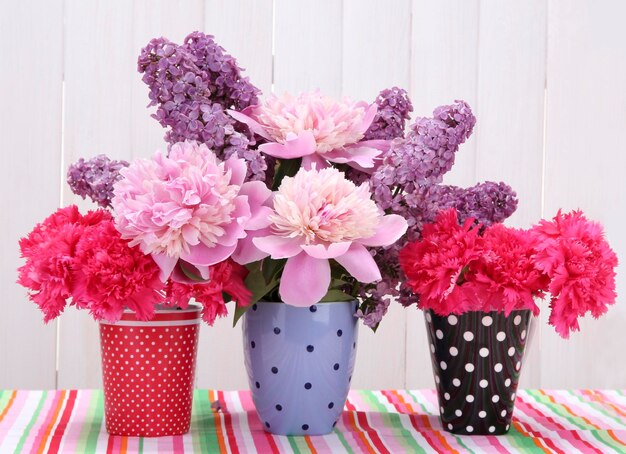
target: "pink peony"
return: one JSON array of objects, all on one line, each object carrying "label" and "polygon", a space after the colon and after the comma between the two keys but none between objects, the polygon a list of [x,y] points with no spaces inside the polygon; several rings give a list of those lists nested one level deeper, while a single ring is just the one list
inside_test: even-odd
[{"label": "pink peony", "polygon": [[310,170],[301,169],[294,177],[286,177],[274,197],[273,204],[274,211],[270,216],[271,226],[258,233],[252,242],[260,251],[274,259],[287,259],[280,283],[279,292],[283,301],[291,305],[305,307],[319,302],[328,291],[331,277],[329,259],[334,259],[341,265],[357,280],[364,283],[370,283],[381,279],[379,269],[365,246],[385,246],[393,243],[405,233],[407,226],[405,219],[397,215],[383,215],[372,200],[367,184],[358,187],[335,168],[327,168],[320,170],[314,168]]},{"label": "pink peony", "polygon": [[221,163],[206,145],[188,141],[174,144],[167,157],[157,152],[151,160],[136,160],[127,168],[122,170],[123,179],[115,184],[112,204],[116,214],[116,226],[124,238],[131,240],[131,246],[138,245],[145,254],[151,254],[161,269],[161,277],[164,281],[170,276],[179,259],[192,265],[202,274],[208,274],[208,267],[227,259],[235,252],[239,240],[246,237],[246,230],[265,226],[270,209],[261,205],[272,193],[260,182],[244,183],[246,169],[245,160],[233,158]]},{"label": "pink peony", "polygon": [[468,218],[463,225],[459,225],[457,211],[454,208],[439,212],[434,223],[424,225],[421,240],[406,245],[399,253],[400,265],[407,277],[406,284],[420,296],[419,306],[423,309],[432,309],[440,315],[459,314],[469,310],[477,310],[478,301],[472,288],[464,284],[469,267],[480,258],[480,244],[479,227],[474,224],[474,219]]},{"label": "pink peony", "polygon": [[58,210],[35,227],[28,236],[20,240],[20,248],[22,257],[26,259],[26,263],[18,270],[19,274],[18,283],[29,289],[29,298],[44,312],[44,321],[47,322],[59,316],[64,309],[73,289],[72,271],[77,245],[86,228],[99,222],[106,214],[102,211],[89,212],[86,216],[82,216],[75,205]]},{"label": "pink peony", "polygon": [[210,281],[206,283],[199,283],[191,284],[169,281],[167,287],[167,297],[168,303],[182,308],[186,308],[190,299],[193,298],[203,305],[202,317],[205,322],[212,326],[218,316],[222,317],[228,314],[224,297],[224,293],[228,295],[231,300],[236,302],[240,306],[246,306],[250,303],[252,295],[245,285],[244,280],[247,274],[247,269],[231,260],[228,260],[210,267]]},{"label": "pink peony", "polygon": [[120,234],[115,228],[112,217],[108,213],[104,213],[101,220],[96,224],[86,228],[77,246],[72,272],[74,287],[72,292],[73,302],[77,307],[89,309],[95,319],[105,319],[112,322],[119,320],[126,307],[134,311],[140,320],[150,320],[154,313],[154,306],[163,302],[162,290],[164,286],[159,278],[159,269],[151,258],[143,254],[139,248],[129,246],[129,242],[121,238]]},{"label": "pink peony", "polygon": [[615,268],[618,263],[617,256],[606,241],[600,224],[587,220],[580,211],[563,214],[559,212],[552,222],[543,220],[531,230],[531,235],[536,243],[538,251],[536,255],[537,267],[547,274],[550,279],[549,291],[551,295],[551,311],[549,322],[561,336],[567,338],[570,330],[578,331],[579,327],[577,319],[589,312],[596,318],[604,314],[616,298],[615,285]]},{"label": "pink peony", "polygon": [[303,167],[308,170],[314,162],[320,168],[327,166],[327,161],[338,163],[347,163],[358,168],[371,169],[374,165],[374,159],[389,148],[389,141],[383,140],[361,141],[372,122],[376,113],[377,105],[363,102],[354,102],[346,98],[339,102],[316,91],[302,94],[296,97],[286,94],[282,97],[270,96],[263,105],[248,107],[241,112],[229,111],[233,118],[246,124],[255,133],[270,142],[260,145],[259,150],[273,157],[286,159],[301,158]]}]

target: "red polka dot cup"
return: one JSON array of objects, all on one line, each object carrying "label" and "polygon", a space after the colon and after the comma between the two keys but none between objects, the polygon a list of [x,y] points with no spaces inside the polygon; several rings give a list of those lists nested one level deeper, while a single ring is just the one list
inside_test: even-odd
[{"label": "red polka dot cup", "polygon": [[179,435],[188,432],[190,424],[201,305],[191,303],[187,309],[159,308],[151,321],[137,321],[132,311],[125,311],[120,321],[113,324],[104,321],[100,321],[100,331],[106,428],[109,433],[114,435],[152,437]]}]

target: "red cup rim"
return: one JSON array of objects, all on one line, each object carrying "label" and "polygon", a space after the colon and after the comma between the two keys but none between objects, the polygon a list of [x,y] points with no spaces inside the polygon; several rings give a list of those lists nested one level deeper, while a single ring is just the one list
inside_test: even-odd
[{"label": "red cup rim", "polygon": [[109,324],[123,326],[156,326],[165,325],[171,322],[177,325],[186,325],[200,323],[202,306],[198,303],[189,303],[188,307],[184,309],[178,309],[175,307],[159,306],[155,311],[155,315],[151,320],[145,321],[137,320],[134,311],[128,309],[124,311],[119,321],[114,323],[104,320],[99,321],[102,324]]}]

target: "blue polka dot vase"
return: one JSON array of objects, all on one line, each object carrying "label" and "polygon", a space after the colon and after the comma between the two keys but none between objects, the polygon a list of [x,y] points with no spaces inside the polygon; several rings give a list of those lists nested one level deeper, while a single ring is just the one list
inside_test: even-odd
[{"label": "blue polka dot vase", "polygon": [[319,435],[331,433],[342,412],[350,386],[356,354],[357,336],[356,302],[323,302],[304,309],[280,303],[260,302],[248,309],[243,318],[244,358],[253,399],[258,415],[267,431],[279,435]]},{"label": "blue polka dot vase", "polygon": [[440,316],[427,309],[425,316],[435,382],[438,394],[440,418],[444,430],[455,434],[470,435],[500,435],[509,432],[525,350],[529,341],[532,315],[530,310],[514,311],[507,316],[502,312],[488,312],[472,311],[459,315]]}]

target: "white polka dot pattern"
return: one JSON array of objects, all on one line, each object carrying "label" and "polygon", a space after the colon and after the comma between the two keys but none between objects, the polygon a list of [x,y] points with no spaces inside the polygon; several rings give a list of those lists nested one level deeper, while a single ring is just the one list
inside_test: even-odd
[{"label": "white polka dot pattern", "polygon": [[425,316],[436,386],[438,393],[442,426],[454,434],[477,435],[500,435],[506,433],[510,426],[525,346],[528,340],[530,311],[514,311],[509,317],[497,312],[473,312],[444,316],[440,316],[431,311],[426,311]]},{"label": "white polka dot pattern", "polygon": [[100,331],[106,424],[108,433],[116,435],[153,437],[179,435],[188,432],[190,422],[199,324],[179,326],[121,326],[113,324],[100,324]]}]

